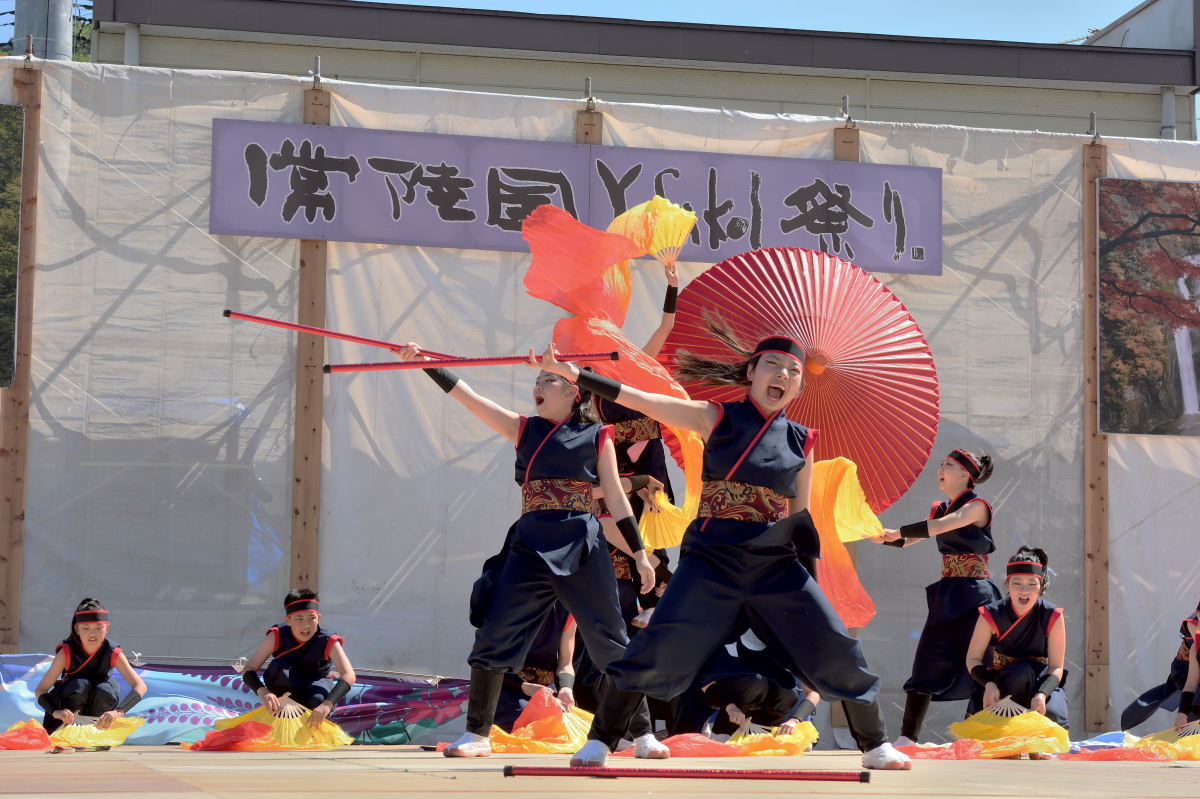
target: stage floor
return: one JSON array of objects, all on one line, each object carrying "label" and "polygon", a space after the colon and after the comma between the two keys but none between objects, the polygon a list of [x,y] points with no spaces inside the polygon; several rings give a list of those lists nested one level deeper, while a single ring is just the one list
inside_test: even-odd
[{"label": "stage floor", "polygon": [[[48,799],[86,794],[91,799],[157,797],[185,799],[237,799],[284,794],[358,799],[362,797],[435,796],[439,799],[498,796],[574,797],[580,799],[642,795],[677,796],[789,796],[948,797],[990,799],[1001,797],[1200,797],[1200,764],[992,761],[917,761],[912,772],[872,772],[871,783],[675,779],[520,777],[503,777],[504,764],[566,766],[568,758],[556,756],[496,756],[489,759],[452,760],[409,746],[354,746],[330,752],[196,753],[165,747],[123,747],[109,751],[53,755],[37,752],[0,752],[0,795]],[[752,769],[859,770],[859,754],[850,752],[815,752],[800,758],[685,758],[651,763],[622,758],[609,761],[619,767]]]}]

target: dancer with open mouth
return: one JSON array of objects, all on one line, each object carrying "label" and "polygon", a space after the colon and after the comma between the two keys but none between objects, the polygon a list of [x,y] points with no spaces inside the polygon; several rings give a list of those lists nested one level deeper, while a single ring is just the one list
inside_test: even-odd
[{"label": "dancer with open mouth", "polygon": [[[531,392],[537,414],[525,417],[478,394],[448,369],[432,367],[424,370],[437,385],[516,447],[515,480],[521,486],[522,508],[480,624],[468,662],[471,668],[466,732],[443,751],[447,757],[478,757],[492,754],[489,737],[504,675],[521,671],[538,629],[557,599],[574,617],[593,661],[604,671],[623,654],[628,640],[618,604],[616,580],[592,507],[594,495],[603,495],[617,520],[616,525],[633,554],[643,593],[654,588],[654,576],[617,470],[611,427],[598,424],[587,414],[589,396],[555,373],[541,370]],[[639,694],[619,690],[606,680],[587,743],[571,760],[571,766],[603,766],[644,698]],[[407,362],[425,358],[416,344],[410,343],[397,354]],[[649,741],[635,741],[635,755],[647,756]],[[558,673],[559,688],[572,686],[573,675]],[[530,366],[540,365],[530,352]]]},{"label": "dancer with open mouth", "polygon": [[695,431],[704,439],[703,486],[699,514],[685,535],[680,563],[647,628],[632,640],[624,658],[608,667],[618,686],[666,701],[689,689],[707,657],[734,634],[743,618],[760,639],[787,660],[790,669],[824,698],[846,700],[847,716],[867,768],[909,769],[912,762],[888,742],[878,701],[879,678],[868,670],[860,642],[850,636],[814,579],[797,558],[797,540],[807,549],[813,527],[807,510],[812,470],[806,466],[816,433],[784,417],[783,410],[801,391],[805,356],[798,342],[778,335],[761,340],[752,351],[741,347],[726,326],[713,322],[712,331],[740,357],[733,363],[677,354],[678,378],[747,386],[745,400],[719,403],[643,392],[558,361],[552,347],[542,356],[542,369],[577,382],[580,388],[639,411],[663,424]]}]

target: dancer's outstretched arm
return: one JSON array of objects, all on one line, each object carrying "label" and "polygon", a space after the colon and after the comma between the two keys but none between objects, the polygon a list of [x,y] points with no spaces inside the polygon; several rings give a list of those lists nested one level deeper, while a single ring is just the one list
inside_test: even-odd
[{"label": "dancer's outstretched arm", "polygon": [[426,360],[432,363],[427,371],[433,373],[435,381],[453,398],[459,402],[494,431],[516,445],[520,430],[520,415],[475,392],[470,386],[447,370],[437,368],[433,360],[420,354],[418,345],[410,341],[405,347],[397,351],[397,355],[404,361]]},{"label": "dancer's outstretched arm", "polygon": [[[619,391],[614,400],[624,406],[639,412],[665,425],[695,431],[706,440],[719,421],[721,414],[720,406],[705,400],[685,400],[667,395],[645,392],[623,384],[619,384]],[[578,382],[581,372],[575,365],[557,360],[557,352],[551,342],[539,360],[531,347],[528,365],[560,375],[573,382]]]}]

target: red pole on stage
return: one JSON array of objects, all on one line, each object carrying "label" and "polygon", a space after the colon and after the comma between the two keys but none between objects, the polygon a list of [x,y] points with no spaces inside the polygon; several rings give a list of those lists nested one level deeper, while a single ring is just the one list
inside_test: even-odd
[{"label": "red pole on stage", "polygon": [[[244,321],[248,321],[298,332],[311,334],[396,351],[402,349],[404,345],[393,342],[357,336],[327,329],[233,311],[225,308],[223,315],[228,318]],[[421,354],[437,359],[452,359],[458,356],[421,349]]]},{"label": "red pole on stage", "polygon": [[[323,368],[326,373],[385,371],[457,366],[478,366],[519,364],[528,362],[528,356],[523,355],[470,358],[447,358],[430,361],[407,361],[349,364],[328,364]],[[587,362],[619,360],[619,352],[561,354],[556,357],[561,361]]]},{"label": "red pole on stage", "polygon": [[726,779],[816,781],[830,781],[868,783],[871,775],[868,771],[829,771],[773,769],[700,769],[585,767],[550,767],[505,765],[502,771],[506,777],[521,776],[579,777],[616,778],[620,777],[649,778]]}]

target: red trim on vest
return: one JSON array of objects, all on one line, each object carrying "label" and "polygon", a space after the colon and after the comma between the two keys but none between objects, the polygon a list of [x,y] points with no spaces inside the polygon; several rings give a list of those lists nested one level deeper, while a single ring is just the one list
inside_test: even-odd
[{"label": "red trim on vest", "polygon": [[[72,671],[65,671],[65,675],[69,676],[77,673],[87,666],[90,662],[100,650],[99,646],[96,651],[91,653],[83,662],[79,667]],[[71,652],[68,646],[68,661],[67,665],[69,668],[70,662],[70,658]]]},{"label": "red trim on vest", "polygon": [[297,650],[305,645],[308,641],[301,641],[294,647],[290,649],[283,652],[275,653],[273,655],[274,658],[280,658],[292,652]]},{"label": "red trim on vest", "polygon": [[714,424],[712,430],[715,431],[722,421],[725,414],[725,409],[724,404],[719,402],[715,403],[710,401],[710,404],[715,405],[718,409],[719,413],[717,421]]},{"label": "red trim on vest", "polygon": [[330,652],[334,643],[344,643],[344,638],[338,635],[331,634],[325,646],[323,658],[326,660],[330,659]]},{"label": "red trim on vest", "polygon": [[1063,615],[1063,608],[1055,608],[1047,622],[1045,630],[1047,636],[1054,625]]},{"label": "red trim on vest", "polygon": [[565,622],[563,628],[564,631],[574,623],[575,621],[573,614],[569,614]]},{"label": "red trim on vest", "polygon": [[998,635],[997,639],[998,641],[1002,640],[1031,613],[1033,609],[1036,605],[1032,605],[1026,613],[1017,617],[1014,621],[1003,633]]},{"label": "red trim on vest", "polygon": [[610,442],[615,440],[615,432],[613,426],[610,424],[606,424],[601,426],[597,439],[597,450],[598,454],[603,447],[606,441]]},{"label": "red trim on vest", "polygon": [[767,418],[763,425],[730,470],[724,479],[729,482],[737,469],[756,445],[764,433],[775,420],[781,411],[779,411]]},{"label": "red trim on vest", "polygon": [[815,445],[820,433],[819,429],[808,429],[808,432],[803,449],[803,456],[807,459]]},{"label": "red trim on vest", "polygon": [[116,667],[118,657],[122,652],[121,647],[113,647],[112,653],[110,659],[110,667]]},{"label": "red trim on vest", "polygon": [[571,417],[567,416],[562,420],[555,424],[542,440],[529,459],[524,477],[523,483],[529,483],[529,474],[536,457],[552,435]]},{"label": "red trim on vest", "polygon": [[941,504],[941,501],[935,499],[931,504],[930,510],[926,520],[933,520],[937,517],[934,515]]},{"label": "red trim on vest", "polygon": [[517,441],[514,445],[515,449],[519,444],[524,432],[528,418],[526,415],[522,414],[519,417],[519,425]]},{"label": "red trim on vest", "polygon": [[992,629],[994,634],[998,636],[999,634],[998,626],[987,608],[983,606],[979,606],[978,610],[980,615]]},{"label": "red trim on vest", "polygon": [[266,634],[269,635],[273,635],[274,639],[274,643],[272,648],[273,652],[278,650],[280,646],[280,632],[277,626],[269,629]]}]

